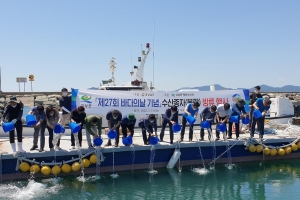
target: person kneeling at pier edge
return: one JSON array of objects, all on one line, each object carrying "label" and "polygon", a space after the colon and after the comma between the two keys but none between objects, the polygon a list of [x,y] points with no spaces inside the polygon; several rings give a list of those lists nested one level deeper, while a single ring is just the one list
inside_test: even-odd
[{"label": "person kneeling at pier edge", "polygon": [[253,105],[253,106],[255,109],[260,111],[262,115],[260,118],[256,119],[253,113],[252,120],[250,136],[251,138],[254,137],[254,133],[255,127],[256,122],[258,122],[259,140],[259,142],[261,142],[264,134],[264,127],[265,115],[270,108],[271,103],[272,103],[270,99],[268,99],[260,98],[256,100],[256,101]]},{"label": "person kneeling at pier edge", "polygon": [[2,126],[4,122],[3,121],[6,117],[8,113],[8,122],[10,122],[14,123],[15,128],[15,129],[9,132],[9,134],[10,142],[13,153],[17,152],[16,151],[15,138],[15,130],[16,128],[17,133],[18,145],[18,151],[24,153],[26,152],[22,149],[22,130],[23,130],[21,118],[23,114],[23,103],[19,102],[15,96],[11,97],[10,96],[10,101],[7,103],[10,103],[9,107],[8,105],[4,112],[1,120],[1,124]]},{"label": "person kneeling at pier edge", "polygon": [[[93,147],[91,141],[90,135],[92,135],[94,140],[97,136],[101,136],[102,126],[102,118],[98,116],[92,115],[91,116],[87,116],[84,121],[86,132],[86,137],[89,148],[92,149]],[[97,130],[98,128],[98,132]]]},{"label": "person kneeling at pier edge", "polygon": [[228,135],[228,139],[232,139],[232,126],[234,123],[235,127],[236,139],[240,138],[239,137],[240,129],[240,119],[241,117],[246,118],[246,112],[244,106],[247,103],[242,99],[238,99],[236,103],[233,104],[232,108],[232,112],[231,116],[238,116],[238,122],[232,123],[234,122],[229,121],[229,128]]},{"label": "person kneeling at pier edge", "polygon": [[134,127],[136,123],[136,119],[134,114],[133,113],[129,113],[129,114],[123,117],[121,122],[122,132],[123,136],[122,139],[128,136],[132,136],[133,138],[134,132]]},{"label": "person kneeling at pier edge", "polygon": [[37,142],[38,144],[39,135],[40,133],[40,150],[38,151],[43,151],[45,143],[45,138],[46,120],[46,114],[42,105],[38,105],[38,106],[33,107],[31,111],[27,114],[33,114],[35,117],[37,121],[37,124],[33,126],[34,128],[34,132],[33,145],[30,151],[32,151],[38,148]]},{"label": "person kneeling at pier edge", "polygon": [[167,123],[169,125],[170,139],[170,144],[173,144],[173,139],[174,135],[172,127],[173,124],[178,123],[178,110],[176,106],[172,106],[171,108],[166,109],[165,114],[163,116],[163,120],[162,127],[160,135],[160,141],[163,141],[164,133]]},{"label": "person kneeling at pier edge", "polygon": [[[216,116],[216,112],[217,108],[215,105],[210,106],[212,107],[206,107],[200,114],[200,116],[201,122],[208,121],[210,124],[210,132],[208,136],[208,139],[211,140],[211,135],[210,135],[212,132],[211,125],[214,120],[215,116]],[[204,130],[205,129],[201,128],[200,133],[200,141],[204,141]]]},{"label": "person kneeling at pier edge", "polygon": [[[122,113],[118,110],[112,110],[108,112],[106,116],[106,119],[108,123],[108,128],[111,130],[115,130],[117,134],[115,140],[115,147],[118,147],[119,141],[119,130],[122,119]],[[104,146],[110,146],[111,144],[111,140],[109,139],[107,144]]]},{"label": "person kneeling at pier edge", "polygon": [[[84,125],[86,116],[85,109],[83,106],[77,106],[79,107],[71,111],[71,116],[70,118],[71,122],[75,122],[81,127],[78,133],[78,138],[80,147],[82,147],[82,126]],[[73,133],[71,131],[71,149],[75,149],[75,138]]]},{"label": "person kneeling at pier edge", "polygon": [[[154,114],[150,114],[150,115],[144,117],[140,119],[138,125],[142,130],[143,140],[145,145],[148,145],[149,143],[150,137],[154,136],[153,132],[153,128],[155,132],[155,136],[157,136],[157,123],[156,118]],[[146,132],[150,133],[147,139]]]}]

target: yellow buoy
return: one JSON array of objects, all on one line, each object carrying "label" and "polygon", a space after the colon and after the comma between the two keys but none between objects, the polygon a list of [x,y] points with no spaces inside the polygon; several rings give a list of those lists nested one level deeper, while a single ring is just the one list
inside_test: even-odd
[{"label": "yellow buoy", "polygon": [[277,150],[275,148],[270,150],[270,154],[271,156],[275,156],[277,154]]},{"label": "yellow buoy", "polygon": [[80,166],[79,162],[74,162],[72,165],[72,170],[75,172],[79,171],[81,168],[81,164]]},{"label": "yellow buoy", "polygon": [[270,149],[269,148],[265,148],[264,151],[264,155],[269,155],[270,153]]},{"label": "yellow buoy", "polygon": [[30,167],[28,163],[27,162],[23,162],[21,163],[20,163],[19,167],[21,171],[26,172],[30,169]]},{"label": "yellow buoy", "polygon": [[63,169],[61,170],[65,173],[69,173],[71,170],[71,166],[68,164],[64,164],[61,169]]},{"label": "yellow buoy", "polygon": [[292,150],[292,148],[288,146],[289,147],[286,147],[284,148],[285,152],[285,154],[290,154]]},{"label": "yellow buoy", "polygon": [[49,166],[43,166],[41,169],[41,173],[47,176],[48,175],[50,174],[51,170]]},{"label": "yellow buoy", "polygon": [[278,150],[278,155],[282,156],[285,155],[285,150],[281,148],[279,149]]},{"label": "yellow buoy", "polygon": [[300,148],[300,141],[298,142],[297,143],[298,148]]},{"label": "yellow buoy", "polygon": [[297,151],[298,150],[298,146],[295,144],[294,143],[291,147],[293,151]]},{"label": "yellow buoy", "polygon": [[36,164],[32,165],[30,168],[30,172],[34,173],[38,173],[40,170],[40,166]]},{"label": "yellow buoy", "polygon": [[88,159],[84,158],[83,160],[82,158],[82,163],[85,168],[89,167],[90,163],[90,161]]},{"label": "yellow buoy", "polygon": [[61,172],[61,168],[59,166],[55,165],[54,168],[53,166],[51,172],[52,170],[52,174],[56,175],[60,173]]},{"label": "yellow buoy", "polygon": [[94,155],[91,155],[90,159],[89,159],[92,164],[96,164],[97,160],[97,156],[93,154]]},{"label": "yellow buoy", "polygon": [[256,150],[256,149],[255,145],[250,145],[249,148],[250,153],[251,152],[255,152]]},{"label": "yellow buoy", "polygon": [[261,145],[257,145],[256,147],[256,151],[257,153],[261,153],[263,150],[263,146]]}]

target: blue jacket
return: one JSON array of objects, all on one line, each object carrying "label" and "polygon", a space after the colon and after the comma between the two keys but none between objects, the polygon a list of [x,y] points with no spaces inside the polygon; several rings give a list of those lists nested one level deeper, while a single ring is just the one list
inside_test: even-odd
[{"label": "blue jacket", "polygon": [[[190,103],[188,104],[187,105],[188,108],[187,111],[192,114],[190,115],[193,116],[197,113],[198,113],[199,109],[198,107],[195,111],[192,106],[193,104],[194,103]],[[182,115],[185,117],[189,116],[185,113]]]},{"label": "blue jacket", "polygon": [[121,124],[131,125],[135,125],[136,123],[136,118],[133,119],[135,120],[129,120],[127,116],[129,115],[125,115],[122,119]]},{"label": "blue jacket", "polygon": [[171,110],[169,107],[167,110],[166,108],[165,114],[163,116],[163,120],[167,121],[169,123],[170,121],[174,121],[174,122],[178,123],[178,111],[175,112],[172,118],[173,119],[170,119],[172,112],[171,114]]},{"label": "blue jacket", "polygon": [[153,123],[150,122],[149,117],[150,116],[146,116],[141,119],[140,120],[138,124],[138,126],[141,128],[145,128],[149,134],[150,132],[151,134],[151,131],[149,127],[150,126],[152,126],[153,127],[155,132],[157,132],[157,123],[156,118]]},{"label": "blue jacket", "polygon": [[259,98],[256,100],[256,104],[259,109],[260,112],[263,112],[264,110],[268,111],[270,108],[270,106],[265,106],[263,105],[264,99],[265,98]]},{"label": "blue jacket", "polygon": [[240,107],[239,107],[235,102],[232,107],[232,111],[231,116],[238,116],[236,115],[246,114],[246,112],[244,106]]},{"label": "blue jacket", "polygon": [[200,114],[200,119],[202,120],[203,117],[205,121],[207,119],[213,121],[214,117],[215,119],[216,113],[217,112],[212,113],[210,110],[210,107],[206,107]]}]

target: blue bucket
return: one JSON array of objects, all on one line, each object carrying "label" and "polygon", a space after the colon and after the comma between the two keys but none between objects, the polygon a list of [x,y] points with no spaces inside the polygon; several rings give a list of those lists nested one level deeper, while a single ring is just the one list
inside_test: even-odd
[{"label": "blue bucket", "polygon": [[180,132],[181,130],[181,125],[178,123],[174,124],[173,123],[172,128],[173,132]]},{"label": "blue bucket", "polygon": [[117,132],[114,130],[110,130],[107,135],[109,139],[115,139],[117,135]]},{"label": "blue bucket", "polygon": [[250,123],[250,119],[248,118],[242,118],[242,123],[246,125]]},{"label": "blue bucket", "polygon": [[231,121],[229,122],[238,123],[239,123],[239,119],[238,115],[234,116],[231,116],[229,120]]},{"label": "blue bucket", "polygon": [[158,138],[153,136],[154,137],[150,137],[150,144],[153,145],[157,145],[159,141],[159,139]]},{"label": "blue bucket", "polygon": [[73,122],[69,124],[69,126],[71,130],[73,133],[74,134],[78,133],[79,132],[81,128],[76,122]]},{"label": "blue bucket", "polygon": [[217,125],[216,130],[220,132],[226,132],[226,125],[222,123],[221,123]]},{"label": "blue bucket", "polygon": [[59,124],[55,124],[54,129],[54,133],[57,134],[62,133],[62,129],[65,129]]},{"label": "blue bucket", "polygon": [[204,121],[200,123],[200,127],[204,129],[209,129],[210,127],[210,122],[206,121]]},{"label": "blue bucket", "polygon": [[32,114],[30,114],[26,116],[26,122],[27,126],[32,126],[36,124],[37,124],[37,120],[36,120],[34,115]]},{"label": "blue bucket", "polygon": [[132,137],[130,136],[126,136],[128,137],[125,137],[122,141],[125,146],[131,145],[133,141],[132,142]]},{"label": "blue bucket", "polygon": [[251,105],[247,104],[245,105],[244,106],[245,112],[250,112],[250,107],[249,106]]},{"label": "blue bucket", "polygon": [[193,125],[195,122],[196,120],[197,119],[192,116],[187,116],[186,118],[190,125]]},{"label": "blue bucket", "polygon": [[15,129],[14,123],[10,122],[6,122],[8,123],[4,123],[2,126],[3,130],[5,133],[11,131]]},{"label": "blue bucket", "polygon": [[65,128],[63,127],[61,127],[61,132],[62,134],[65,133]]},{"label": "blue bucket", "polygon": [[101,137],[98,137],[94,139],[94,145],[97,146],[101,146],[103,142],[103,141]]},{"label": "blue bucket", "polygon": [[253,113],[254,117],[257,119],[261,117],[262,115],[262,114],[259,110],[255,110]]}]

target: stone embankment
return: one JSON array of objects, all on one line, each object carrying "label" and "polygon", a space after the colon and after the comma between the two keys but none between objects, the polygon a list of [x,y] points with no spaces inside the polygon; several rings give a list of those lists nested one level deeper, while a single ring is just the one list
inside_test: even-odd
[{"label": "stone embankment", "polygon": [[[61,97],[60,93],[55,92],[51,93],[52,92],[46,92],[48,93],[44,93],[30,94],[29,93],[25,94],[15,93],[16,94],[11,93],[7,94],[3,93],[0,93],[0,117],[2,117],[2,114],[6,105],[9,100],[10,96],[16,96],[18,100],[22,101],[25,106],[29,106],[31,109],[34,105],[41,104],[39,105],[44,105],[46,107],[50,105],[54,106],[55,107],[60,110],[59,104],[59,100]],[[266,96],[267,96],[271,98],[287,98],[291,100],[292,101],[295,108],[295,116],[299,116],[300,114],[300,93],[263,93],[265,97]]]}]

